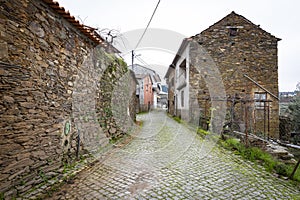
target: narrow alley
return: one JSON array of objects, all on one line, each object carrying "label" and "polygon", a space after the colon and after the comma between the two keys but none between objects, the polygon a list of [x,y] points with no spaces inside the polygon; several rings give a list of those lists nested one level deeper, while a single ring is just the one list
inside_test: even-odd
[{"label": "narrow alley", "polygon": [[300,102],[299,57],[295,47],[300,45],[296,27],[299,4],[293,3],[250,1],[231,1],[223,3],[211,1],[136,1],[132,4],[125,1],[10,0],[1,0],[0,7],[0,175],[0,200],[57,199],[77,200],[146,199],[251,199],[300,199]]},{"label": "narrow alley", "polygon": [[238,156],[221,148],[217,145],[210,151],[205,151],[204,141],[185,125],[177,122],[167,116],[164,111],[153,111],[147,114],[138,115],[138,120],[143,122],[143,127],[136,137],[126,146],[114,149],[112,153],[106,158],[104,162],[99,162],[79,174],[72,183],[66,184],[49,199],[170,199],[296,199],[299,195],[299,190],[287,181],[275,177],[271,174],[267,173],[262,167],[256,166],[248,161],[244,161]]}]

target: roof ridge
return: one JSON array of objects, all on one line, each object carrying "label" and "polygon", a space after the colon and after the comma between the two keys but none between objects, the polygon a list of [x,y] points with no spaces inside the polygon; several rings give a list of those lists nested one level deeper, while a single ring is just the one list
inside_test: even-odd
[{"label": "roof ridge", "polygon": [[78,30],[92,41],[97,44],[98,44],[102,45],[106,47],[107,45],[106,41],[96,32],[94,28],[90,27],[80,23],[79,21],[75,19],[75,17],[71,15],[69,11],[66,11],[64,7],[60,6],[58,2],[51,0],[41,0],[48,5],[56,12],[60,15],[71,24]]},{"label": "roof ridge", "polygon": [[261,28],[260,25],[257,25],[242,15],[239,14],[234,11],[230,12],[232,13],[227,14],[227,15],[205,29],[199,33],[195,35],[190,37],[190,38],[194,38],[193,37],[201,35],[201,34],[217,24],[231,15],[235,15],[241,18],[248,23],[252,24],[258,28],[260,30],[275,38],[279,41],[282,39],[278,38],[267,31]]}]

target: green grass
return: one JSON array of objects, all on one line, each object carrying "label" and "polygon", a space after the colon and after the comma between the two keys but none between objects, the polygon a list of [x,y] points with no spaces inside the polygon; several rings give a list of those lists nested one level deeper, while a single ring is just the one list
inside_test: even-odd
[{"label": "green grass", "polygon": [[138,115],[149,114],[149,111],[142,111],[138,113],[136,114]]},{"label": "green grass", "polygon": [[[298,168],[294,175],[293,180],[300,182],[300,167],[298,167]],[[286,170],[286,171],[289,176],[292,172],[295,166],[293,165],[288,165],[287,169]]]},{"label": "green grass", "polygon": [[206,131],[200,128],[197,128],[197,134],[201,135],[199,136],[204,136],[205,138],[205,136],[210,134],[210,132],[208,131]]},{"label": "green grass", "polygon": [[[270,172],[274,172],[282,176],[289,177],[293,170],[295,166],[296,165],[288,165],[283,163],[279,161],[270,154],[257,147],[247,147],[245,146],[236,139],[232,138],[222,141],[220,140],[221,147],[222,146],[226,149],[233,151],[235,154],[239,155],[245,159],[249,160],[255,163],[260,164],[265,167],[266,171]],[[300,170],[298,167],[298,169],[294,175],[293,180],[300,182]]]},{"label": "green grass", "polygon": [[175,116],[173,117],[172,117],[176,122],[181,123],[182,122],[180,118],[180,117]]}]

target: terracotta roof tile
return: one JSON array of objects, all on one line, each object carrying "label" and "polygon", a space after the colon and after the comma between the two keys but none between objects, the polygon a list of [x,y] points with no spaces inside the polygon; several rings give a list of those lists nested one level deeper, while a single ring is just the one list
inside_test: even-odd
[{"label": "terracotta roof tile", "polygon": [[91,40],[98,45],[99,44],[103,44],[101,45],[106,46],[107,44],[103,38],[96,32],[95,32],[93,28],[86,26],[82,24],[77,20],[76,21],[75,17],[70,14],[69,11],[66,11],[65,8],[60,6],[58,2],[51,0],[43,0],[43,2],[50,6],[56,12],[59,14],[76,28],[83,34],[89,38]]}]

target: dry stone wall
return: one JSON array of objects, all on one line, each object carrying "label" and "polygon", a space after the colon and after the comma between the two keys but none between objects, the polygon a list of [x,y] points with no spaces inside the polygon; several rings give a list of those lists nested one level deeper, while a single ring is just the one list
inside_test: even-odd
[{"label": "dry stone wall", "polygon": [[[104,83],[101,76],[105,71],[107,76],[111,75],[110,67],[113,66],[115,77],[114,82],[122,77],[127,66],[116,58],[110,59],[102,48],[93,48],[97,45],[90,40],[77,29],[70,24],[61,16],[41,1],[34,0],[30,1],[14,0],[16,1],[1,1],[0,8],[0,100],[1,123],[0,130],[0,192],[8,199],[15,196],[21,196],[35,186],[60,174],[65,163],[72,162],[77,154],[81,155],[95,152],[108,143],[114,128],[118,136],[123,134],[117,124],[110,120],[110,129],[102,129],[98,122],[98,117],[108,105],[98,104],[102,92],[101,87]],[[136,113],[130,113],[132,119]],[[135,92],[134,84],[131,89]],[[129,80],[133,80],[132,75]],[[132,104],[128,107],[136,106]],[[109,98],[105,101],[110,102]],[[105,82],[109,83],[110,79]]]},{"label": "dry stone wall", "polygon": [[111,58],[110,62],[108,64],[108,68],[104,72],[100,79],[100,87],[98,92],[96,105],[97,109],[98,121],[101,127],[105,132],[106,136],[113,141],[121,137],[126,133],[130,132],[132,127],[135,126],[137,101],[136,100],[136,88],[137,82],[135,76],[133,72],[128,70],[127,65],[121,59],[115,58]]}]

